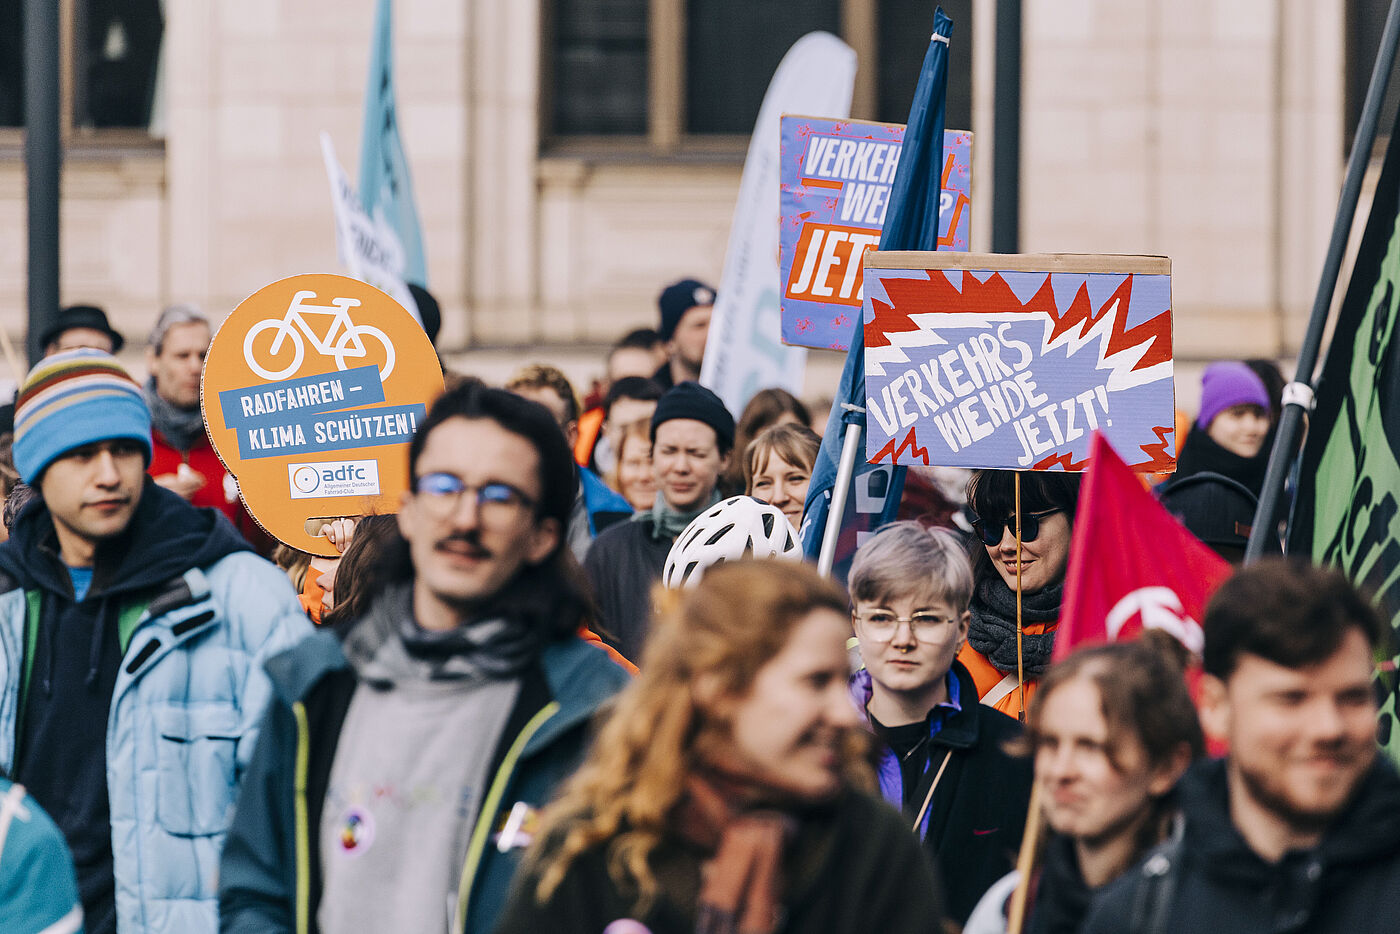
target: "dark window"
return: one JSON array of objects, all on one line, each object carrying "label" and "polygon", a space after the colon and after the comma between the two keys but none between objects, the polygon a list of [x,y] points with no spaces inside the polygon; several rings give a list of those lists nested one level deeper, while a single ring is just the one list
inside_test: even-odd
[{"label": "dark window", "polygon": [[0,0],[0,127],[19,127],[23,125],[23,38],[21,12],[23,0]]},{"label": "dark window", "polygon": [[[63,66],[72,76],[72,98],[63,102],[65,126],[71,129],[121,128],[145,130],[151,121],[164,25],[161,0],[48,0],[61,3],[72,13],[73,33],[60,39]],[[22,11],[25,0],[0,0],[0,127],[22,127],[24,123],[23,83],[24,73]]]},{"label": "dark window", "polygon": [[155,95],[158,63],[164,24],[160,0],[76,0],[74,14],[78,41],[74,45],[74,126],[82,128],[145,128],[149,125]]},{"label": "dark window", "polygon": [[[930,40],[933,5],[926,0],[879,0],[876,59],[878,74],[876,119],[883,122],[906,123],[923,60]],[[946,127],[950,129],[972,129],[972,0],[939,0],[945,12],[953,21],[953,33],[949,48]]]},{"label": "dark window", "polygon": [[[1387,0],[1349,0],[1346,35],[1346,93],[1345,97],[1346,147],[1350,150],[1359,122],[1372,71],[1375,65],[1389,4]],[[1397,110],[1400,106],[1400,83],[1393,70],[1382,108],[1379,124],[1379,134],[1383,137],[1389,134],[1395,122]]]},{"label": "dark window", "polygon": [[557,0],[554,6],[552,53],[552,129],[560,135],[640,135],[647,133],[648,53],[647,16],[648,0]]},{"label": "dark window", "polygon": [[688,0],[686,14],[686,128],[687,133],[751,135],[767,87],[782,58],[792,44],[807,33],[818,29],[840,35],[840,0]]}]

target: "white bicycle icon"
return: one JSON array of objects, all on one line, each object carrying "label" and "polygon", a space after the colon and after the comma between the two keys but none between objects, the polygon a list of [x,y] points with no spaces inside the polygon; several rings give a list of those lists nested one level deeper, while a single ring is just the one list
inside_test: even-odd
[{"label": "white bicycle icon", "polygon": [[[308,304],[306,300],[318,297],[313,290],[296,291],[283,319],[270,318],[257,322],[246,334],[243,347],[246,364],[265,380],[275,381],[287,378],[298,371],[304,358],[306,339],[321,356],[333,356],[338,370],[347,369],[346,361],[363,359],[369,356],[363,338],[371,338],[383,345],[383,364],[379,374],[381,383],[389,377],[395,362],[394,346],[383,331],[371,325],[356,325],[350,318],[349,309],[361,305],[358,299],[340,297],[331,299],[329,305]],[[254,347],[256,338],[269,328],[275,331],[268,353],[272,359],[268,367],[263,366],[256,357]],[[329,315],[332,320],[324,338],[320,338],[307,323],[304,314]],[[277,369],[284,341],[291,341],[292,355],[290,363]]]}]

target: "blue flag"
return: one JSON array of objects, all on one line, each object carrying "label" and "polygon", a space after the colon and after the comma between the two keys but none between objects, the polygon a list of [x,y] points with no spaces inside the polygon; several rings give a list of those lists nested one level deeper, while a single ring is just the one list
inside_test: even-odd
[{"label": "blue flag", "polygon": [[[879,246],[880,251],[903,250],[935,251],[937,247],[949,44],[953,23],[940,7],[935,11],[933,32],[918,80]],[[838,389],[809,486],[801,534],[805,554],[814,561],[821,551],[846,427],[851,424],[864,435],[866,419],[864,410],[865,394],[863,317],[855,326]],[[903,493],[905,468],[888,464],[872,465],[859,455],[835,552],[832,577],[844,582],[851,559],[862,536],[895,519]]]},{"label": "blue flag", "polygon": [[428,285],[421,232],[411,180],[398,128],[393,75],[392,0],[378,0],[366,96],[360,160],[359,194],[366,214],[393,231],[398,238],[404,257],[402,280],[424,287]]}]

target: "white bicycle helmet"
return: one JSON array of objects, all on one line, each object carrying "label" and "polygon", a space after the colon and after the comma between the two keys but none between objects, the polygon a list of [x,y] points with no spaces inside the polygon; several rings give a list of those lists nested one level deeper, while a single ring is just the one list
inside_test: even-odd
[{"label": "white bicycle helmet", "polygon": [[742,495],[732,497],[716,505],[693,520],[676,539],[666,559],[662,579],[664,586],[670,589],[693,587],[702,577],[706,569],[716,564],[747,557],[801,560],[802,554],[796,530],[780,510],[751,497]]}]

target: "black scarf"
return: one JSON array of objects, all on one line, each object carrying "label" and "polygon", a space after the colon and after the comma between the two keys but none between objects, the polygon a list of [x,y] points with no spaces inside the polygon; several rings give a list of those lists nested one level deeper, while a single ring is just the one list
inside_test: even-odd
[{"label": "black scarf", "polygon": [[1175,479],[1206,471],[1218,473],[1237,481],[1251,490],[1256,497],[1260,495],[1271,449],[1266,443],[1253,458],[1244,458],[1225,449],[1210,437],[1206,429],[1196,426],[1188,433],[1179,452]]},{"label": "black scarf", "polygon": [[[1009,673],[1017,672],[1016,604],[1015,593],[993,572],[977,584],[969,609],[971,615],[968,642],[998,670]],[[1022,593],[1022,624],[1053,623],[1059,616],[1063,587],[1062,583],[1032,593]],[[1022,634],[1022,656],[1025,675],[1029,678],[1039,677],[1050,664],[1054,640],[1054,629],[1042,634]]]},{"label": "black scarf", "polygon": [[143,394],[151,412],[153,426],[170,445],[182,453],[187,453],[205,431],[201,408],[197,405],[191,410],[181,409],[160,396],[156,389],[154,377],[149,377],[143,389]]},{"label": "black scarf", "polygon": [[468,678],[499,679],[515,677],[538,656],[541,646],[537,631],[526,625],[497,617],[473,620],[445,632],[424,631],[413,619],[411,583],[399,583],[386,588],[355,627],[347,633],[343,645],[345,654],[362,678],[385,687],[403,679],[436,680]]}]

